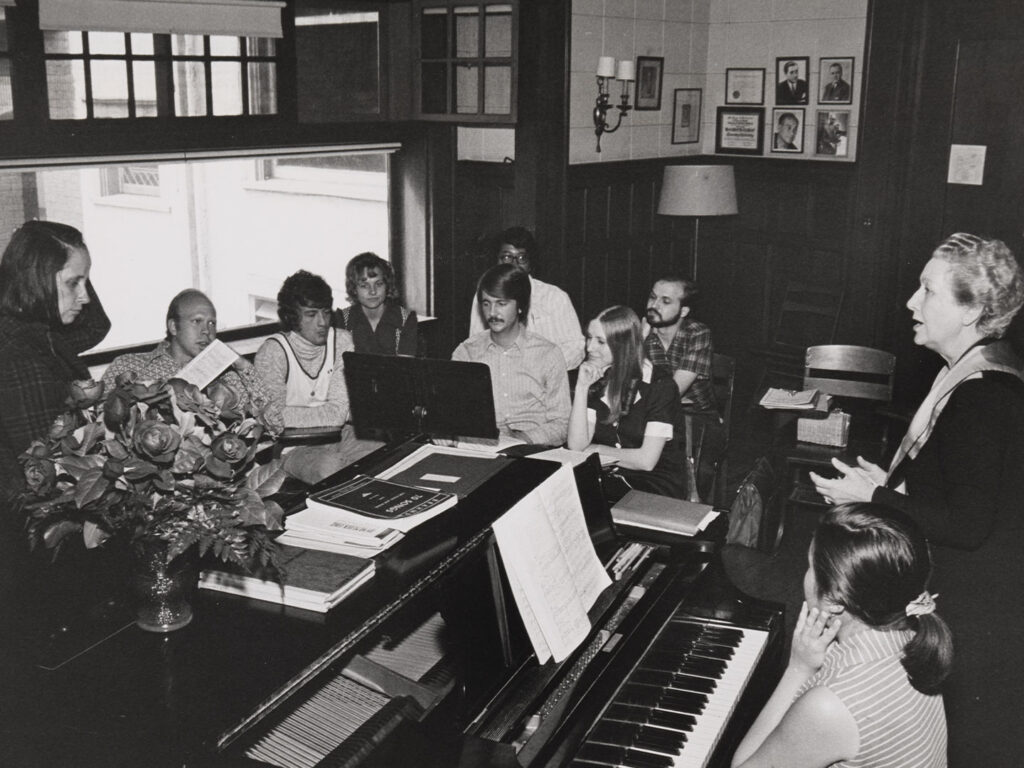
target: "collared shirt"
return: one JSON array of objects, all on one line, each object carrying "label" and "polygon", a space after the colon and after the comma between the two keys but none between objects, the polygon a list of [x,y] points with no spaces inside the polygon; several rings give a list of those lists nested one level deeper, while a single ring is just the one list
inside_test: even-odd
[{"label": "collared shirt", "polygon": [[[569,370],[577,368],[584,358],[585,342],[577,314],[567,293],[556,286],[547,283],[530,276],[531,294],[529,318],[527,326],[530,331],[556,345],[564,358],[564,369]],[[474,297],[471,313],[470,332],[471,338],[485,329],[478,297]]]},{"label": "collared shirt", "polygon": [[351,332],[356,352],[385,355],[401,355],[416,356],[418,349],[418,319],[415,311],[405,309],[397,303],[389,300],[385,302],[383,313],[374,329],[371,325],[359,303],[335,311],[335,325]]},{"label": "collared shirt", "polygon": [[[279,342],[271,337],[265,341],[257,352],[254,361],[256,369],[265,381],[270,395],[270,404],[267,409],[266,420],[276,427],[302,427],[341,426],[347,422],[350,414],[348,394],[344,376],[343,353],[354,350],[351,334],[345,330],[335,329],[335,363],[328,386],[326,403],[317,407],[294,406],[287,404],[287,384],[290,373],[287,354]],[[308,376],[315,376],[326,358],[326,346],[314,345],[293,331],[289,331],[286,336],[289,347]]]},{"label": "collared shirt", "polygon": [[505,349],[492,340],[490,330],[477,333],[460,344],[451,355],[453,360],[485,363],[490,368],[496,421],[499,430],[523,432],[531,444],[560,445],[566,441],[570,409],[569,385],[563,358],[553,343],[522,327],[519,336],[511,347]]},{"label": "collared shirt", "polygon": [[851,760],[834,763],[845,768],[945,768],[947,733],[942,696],[924,694],[913,688],[901,663],[904,647],[914,634],[909,631],[881,631],[869,628],[842,642],[834,642],[827,649],[822,667],[798,690],[796,698],[815,686],[824,686],[836,694],[856,722],[860,738],[859,753]]},{"label": "collared shirt", "polygon": [[671,375],[678,369],[695,373],[697,377],[690,387],[683,395],[682,399],[685,405],[695,411],[714,411],[716,406],[712,386],[712,363],[713,349],[710,329],[702,323],[686,317],[666,350],[657,334],[653,328],[644,341],[644,352],[656,367]]},{"label": "collared shirt", "polygon": [[[169,341],[163,340],[150,352],[125,354],[116,357],[104,371],[103,380],[107,393],[114,388],[117,376],[122,373],[134,373],[142,380],[165,380],[173,377],[184,367],[171,354]],[[266,406],[270,398],[266,386],[256,370],[251,366],[240,373],[232,369],[226,370],[215,379],[231,388],[240,396],[240,405],[258,414]]]}]

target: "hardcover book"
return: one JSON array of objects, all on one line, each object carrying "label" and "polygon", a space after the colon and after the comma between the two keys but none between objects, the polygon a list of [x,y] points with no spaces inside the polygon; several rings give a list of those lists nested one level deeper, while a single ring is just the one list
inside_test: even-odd
[{"label": "hardcover book", "polygon": [[199,582],[200,588],[234,594],[320,612],[327,612],[373,576],[374,564],[372,560],[332,552],[288,546],[282,549],[282,573],[279,580],[262,574],[247,574],[235,571],[206,569],[201,572]]},{"label": "hardcover book", "polygon": [[659,495],[631,489],[611,509],[614,524],[642,528],[691,537],[702,531],[720,515],[709,505]]}]

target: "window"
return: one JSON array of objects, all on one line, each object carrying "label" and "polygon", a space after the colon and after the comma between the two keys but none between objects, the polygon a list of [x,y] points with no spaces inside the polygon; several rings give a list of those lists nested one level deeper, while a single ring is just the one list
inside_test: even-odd
[{"label": "window", "polygon": [[515,119],[515,17],[513,4],[483,2],[471,3],[458,0],[421,0],[417,7],[419,34],[418,92],[421,117],[456,115],[461,122],[509,122]]},{"label": "window", "polygon": [[277,110],[277,45],[273,38],[216,35],[131,33],[123,32],[46,30],[43,35],[50,117],[54,119],[139,118],[162,116],[180,117],[275,114]]},{"label": "window", "polygon": [[[339,147],[321,149],[311,156],[270,155],[177,160],[0,172],[0,249],[5,247],[12,231],[26,219],[35,217],[68,223],[81,229],[92,253],[92,281],[113,324],[100,349],[145,343],[163,337],[166,307],[173,295],[190,286],[206,291],[216,306],[221,330],[277,318],[275,297],[284,278],[302,268],[323,276],[334,289],[336,306],[346,304],[345,268],[349,259],[364,250],[389,258],[388,176],[390,147],[362,148],[354,156]],[[160,194],[160,206],[110,205],[108,195],[149,195]],[[331,185],[343,188],[374,188],[373,195],[323,195],[318,188]],[[284,187],[268,186],[260,172],[264,169],[287,176]]]},{"label": "window", "polygon": [[12,73],[12,66],[10,44],[8,33],[8,24],[6,16],[7,12],[0,1],[0,120],[10,120],[14,117],[11,79]]}]

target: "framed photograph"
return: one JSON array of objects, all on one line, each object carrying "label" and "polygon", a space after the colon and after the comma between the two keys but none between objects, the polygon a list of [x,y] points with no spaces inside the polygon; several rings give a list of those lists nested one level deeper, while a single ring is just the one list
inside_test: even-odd
[{"label": "framed photograph", "polygon": [[794,57],[780,57],[776,59],[776,105],[807,105],[809,96],[808,87],[809,57]]},{"label": "framed photograph", "polygon": [[764,108],[758,107],[718,107],[716,123],[716,153],[760,155],[763,153],[764,134],[763,130]]},{"label": "framed photograph", "polygon": [[639,111],[655,111],[661,109],[661,97],[664,62],[664,57],[655,57],[639,56],[636,60],[636,90],[635,109]]},{"label": "framed photograph", "polygon": [[700,136],[702,89],[674,89],[674,100],[671,144],[698,143]]},{"label": "framed photograph", "polygon": [[773,134],[770,151],[774,153],[787,153],[798,154],[803,153],[804,121],[805,110],[801,108],[782,107],[773,109],[771,123]]},{"label": "framed photograph", "polygon": [[851,112],[847,110],[819,110],[816,115],[816,155],[840,157],[848,157],[849,123]]},{"label": "framed photograph", "polygon": [[726,68],[726,81],[725,104],[743,104],[762,105],[764,101],[764,91],[765,69],[737,68]]},{"label": "framed photograph", "polygon": [[819,81],[820,89],[818,102],[822,103],[837,104],[852,104],[852,86],[854,70],[854,57],[822,57],[819,61]]}]

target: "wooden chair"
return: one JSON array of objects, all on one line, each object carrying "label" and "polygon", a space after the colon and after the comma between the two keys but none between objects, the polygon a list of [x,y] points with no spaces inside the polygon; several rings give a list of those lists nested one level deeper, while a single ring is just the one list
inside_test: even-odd
[{"label": "wooden chair", "polygon": [[691,492],[691,500],[710,499],[716,506],[725,506],[725,488],[728,469],[728,452],[731,429],[731,417],[736,365],[732,357],[715,353],[712,362],[712,385],[717,408],[722,421],[721,428],[724,435],[724,442],[714,450],[705,450],[703,440],[693,434],[701,430],[694,428],[692,416],[684,412],[686,458],[693,470],[697,487],[701,492],[695,496]]},{"label": "wooden chair", "polygon": [[894,380],[895,355],[886,351],[854,345],[817,345],[806,350],[802,389],[815,389],[833,396],[835,405],[852,414],[848,444],[841,448],[786,440],[782,451],[786,472],[791,484],[788,501],[816,506],[826,506],[805,478],[808,470],[828,474],[833,472],[832,458],[855,464],[856,455],[862,455],[872,461],[883,462],[888,452],[888,420],[878,407],[891,405]]},{"label": "wooden chair", "polygon": [[831,344],[837,331],[844,295],[841,289],[790,282],[786,286],[771,340],[766,347],[754,351],[763,361],[764,370],[754,395],[759,399],[766,385],[793,389],[799,385],[806,351],[810,345]]}]

